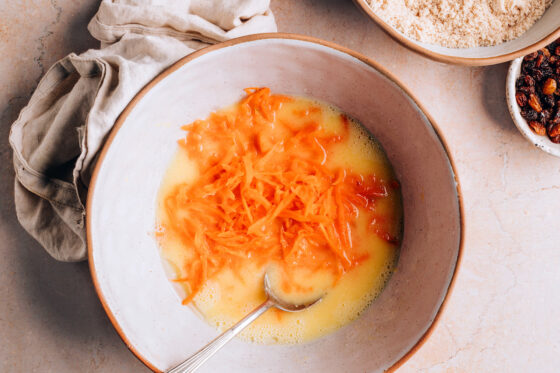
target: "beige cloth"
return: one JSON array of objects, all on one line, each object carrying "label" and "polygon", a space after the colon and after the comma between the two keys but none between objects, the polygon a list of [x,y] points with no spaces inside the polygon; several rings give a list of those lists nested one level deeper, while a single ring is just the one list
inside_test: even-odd
[{"label": "beige cloth", "polygon": [[79,261],[87,258],[84,209],[88,186],[98,153],[119,114],[138,91],[164,69],[180,58],[206,45],[253,33],[276,31],[276,25],[267,0],[103,0],[97,13],[87,28],[101,43],[102,49],[88,51],[80,55],[70,54],[52,66],[40,82],[29,102],[12,126],[9,140],[14,152],[14,165],[16,173],[15,191],[16,213],[23,227],[55,258],[64,261]]}]

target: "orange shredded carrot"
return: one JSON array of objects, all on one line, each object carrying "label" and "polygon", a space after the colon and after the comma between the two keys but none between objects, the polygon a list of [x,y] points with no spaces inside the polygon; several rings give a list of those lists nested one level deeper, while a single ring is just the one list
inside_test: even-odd
[{"label": "orange shredded carrot", "polygon": [[[293,113],[305,123],[298,126],[277,119],[277,114],[284,103],[292,101],[290,97],[271,94],[269,88],[246,88],[246,95],[232,112],[211,114],[207,119],[195,121],[182,127],[187,136],[177,142],[197,164],[200,176],[194,184],[178,184],[165,198],[165,207],[169,223],[163,230],[173,231],[194,254],[185,266],[184,275],[174,281],[186,283],[190,293],[183,303],[189,303],[201,289],[206,281],[229,267],[239,274],[247,260],[263,265],[272,261],[282,265],[287,274],[300,267],[314,270],[329,270],[338,278],[368,258],[356,248],[352,231],[360,209],[374,210],[375,200],[387,195],[386,186],[372,175],[358,175],[347,169],[334,170],[326,166],[331,146],[344,140],[348,130],[348,118],[340,116],[345,130],[344,134],[326,135],[320,124],[321,109],[315,106]],[[388,235],[379,230],[381,236]]]}]

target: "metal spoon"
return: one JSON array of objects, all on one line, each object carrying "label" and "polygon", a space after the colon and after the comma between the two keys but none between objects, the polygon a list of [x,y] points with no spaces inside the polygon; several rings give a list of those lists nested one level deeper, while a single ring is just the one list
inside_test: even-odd
[{"label": "metal spoon", "polygon": [[323,297],[320,297],[304,304],[292,304],[284,301],[275,295],[273,291],[267,274],[264,275],[264,288],[267,298],[265,302],[259,306],[236,324],[230,328],[182,363],[167,371],[167,373],[189,373],[193,372],[197,369],[235,336],[270,308],[274,307],[284,311],[291,312],[301,311],[320,301]]}]

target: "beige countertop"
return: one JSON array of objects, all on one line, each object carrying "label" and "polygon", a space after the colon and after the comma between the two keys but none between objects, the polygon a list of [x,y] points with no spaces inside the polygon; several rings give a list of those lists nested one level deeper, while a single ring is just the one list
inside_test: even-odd
[{"label": "beige countertop", "polygon": [[[463,192],[466,230],[464,252],[454,290],[439,323],[430,338],[416,354],[400,368],[398,372],[558,372],[560,364],[560,160],[535,148],[519,134],[508,114],[504,94],[507,65],[473,68],[446,65],[430,61],[401,47],[358,11],[351,0],[272,0],[272,6],[280,31],[311,35],[349,47],[381,63],[402,80],[422,102],[439,125],[454,158]],[[98,46],[86,30],[87,23],[96,10],[98,2],[93,0],[21,0],[0,3],[0,196],[0,372],[117,372],[148,371],[127,349],[113,329],[95,294],[86,263],[60,263],[50,258],[16,221],[13,201],[13,172],[8,137],[9,127],[27,101],[41,76],[53,62],[71,52],[79,52]]]}]

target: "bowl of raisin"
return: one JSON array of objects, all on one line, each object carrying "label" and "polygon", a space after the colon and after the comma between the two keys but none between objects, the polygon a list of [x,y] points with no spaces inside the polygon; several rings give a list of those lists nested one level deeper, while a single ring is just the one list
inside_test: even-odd
[{"label": "bowl of raisin", "polygon": [[508,106],[513,120],[522,134],[536,146],[549,153],[560,157],[560,39],[556,40],[538,51],[512,61],[508,73],[506,91]]}]

